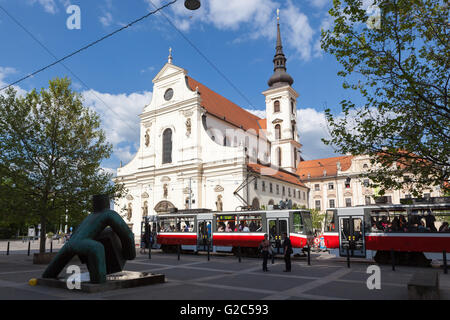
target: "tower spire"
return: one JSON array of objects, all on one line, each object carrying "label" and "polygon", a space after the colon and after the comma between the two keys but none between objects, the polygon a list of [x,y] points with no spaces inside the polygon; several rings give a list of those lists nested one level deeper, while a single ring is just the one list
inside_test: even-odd
[{"label": "tower spire", "polygon": [[282,40],[280,28],[280,11],[281,10],[277,9],[277,33],[276,52],[273,60],[274,66],[274,73],[270,79],[269,78],[268,85],[271,87],[277,87],[285,85],[292,85],[294,81],[290,75],[286,71],[286,62],[287,60],[284,54],[282,44]]},{"label": "tower spire", "polygon": [[277,50],[276,54],[283,54],[282,47],[281,35],[280,28],[280,11],[281,10],[277,9],[277,39],[276,50]]}]

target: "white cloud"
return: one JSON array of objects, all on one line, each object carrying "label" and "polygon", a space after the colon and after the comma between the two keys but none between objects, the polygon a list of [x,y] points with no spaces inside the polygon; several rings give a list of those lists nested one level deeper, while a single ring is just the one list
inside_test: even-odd
[{"label": "white cloud", "polygon": [[[17,72],[17,70],[11,67],[1,67],[0,65],[0,88],[4,88],[3,87],[8,85],[9,84],[6,80],[6,78],[10,75],[16,74]],[[17,91],[18,95],[22,96],[26,94],[26,91],[21,88],[17,86],[13,86],[13,88]],[[0,94],[4,94],[5,92],[5,90],[4,90],[0,92]]]},{"label": "white cloud", "polygon": [[113,168],[103,167],[101,169],[107,173],[109,173],[113,175],[114,178],[117,174],[117,168]]},{"label": "white cloud", "polygon": [[247,109],[245,110],[263,119],[266,117],[266,111],[264,110],[253,110]]},{"label": "white cloud", "polygon": [[112,25],[114,21],[112,13],[113,10],[114,12],[114,8],[112,0],[105,0],[101,6],[102,16],[99,17],[99,20],[101,24],[105,27],[108,27]]},{"label": "white cloud", "polygon": [[310,60],[312,52],[312,45],[313,39],[315,32],[310,25],[308,17],[297,7],[289,0],[288,3],[288,8],[281,11],[286,20],[288,29],[287,36],[286,34],[285,39],[289,39],[288,45],[293,46],[299,55],[301,59],[306,61]]},{"label": "white cloud", "polygon": [[330,0],[308,0],[311,5],[315,7],[320,9],[324,8],[327,3],[330,5],[332,5],[332,1]]},{"label": "white cloud", "polygon": [[[150,104],[152,93],[147,91],[128,94],[115,94],[103,93],[90,89],[92,90],[82,91],[81,94],[84,100],[84,105],[96,111],[99,115],[101,120],[102,126],[106,133],[107,141],[113,144],[113,155],[122,160],[124,164],[133,158],[134,153],[140,138],[140,120],[139,115],[143,110],[144,106]],[[18,73],[16,69],[9,67],[0,67],[0,88],[8,84],[5,79],[9,76]],[[19,95],[23,96],[26,95],[27,91],[18,86],[14,86]],[[71,86],[76,90],[81,86],[75,82]],[[0,94],[4,94],[3,90]]]},{"label": "white cloud", "polygon": [[299,109],[297,119],[300,141],[303,146],[302,149],[302,156],[307,160],[330,157],[335,155],[332,148],[324,144],[321,140],[323,138],[328,138],[329,136],[325,114],[312,108],[306,108],[302,109]]},{"label": "white cloud", "polygon": [[141,73],[154,72],[156,68],[154,66],[150,66],[146,68],[145,68],[140,71]]},{"label": "white cloud", "polygon": [[[294,50],[297,58],[308,61],[312,56],[315,32],[311,26],[308,17],[300,8],[297,2],[290,0],[281,3],[271,0],[230,0],[226,1],[220,0],[204,0],[200,9],[192,13],[184,7],[184,1],[178,2],[171,6],[169,10],[165,10],[163,14],[169,16],[171,20],[177,27],[183,31],[188,31],[193,25],[204,24],[211,25],[220,30],[229,30],[236,31],[245,25],[245,29],[251,31],[246,31],[236,38],[234,43],[263,38],[273,41],[276,37],[276,9],[280,7],[281,15],[281,20],[282,35],[285,40],[283,44],[286,47]],[[149,5],[150,10],[154,10],[155,6],[160,7],[164,3],[159,0],[145,0]]]},{"label": "white cloud", "polygon": [[111,25],[113,21],[113,18],[111,13],[109,12],[107,12],[103,15],[105,16],[100,17],[99,20],[104,27],[107,27]]},{"label": "white cloud", "polygon": [[131,147],[132,146],[128,145],[124,147],[116,147],[114,150],[114,155],[122,162],[124,166],[126,164],[134,158],[135,152],[132,152]]},{"label": "white cloud", "polygon": [[57,7],[57,6],[54,0],[29,0],[29,3],[33,5],[36,3],[37,3],[43,7],[46,12],[52,14],[56,14],[58,10]]},{"label": "white cloud", "polygon": [[4,81],[3,80],[7,75],[16,73],[17,72],[15,68],[9,67],[0,67],[0,81]]},{"label": "white cloud", "polygon": [[263,27],[270,19],[273,19],[277,4],[269,0],[248,0],[244,1],[238,0],[230,0],[225,2],[222,0],[209,0],[208,21],[220,29],[228,29],[235,30],[239,28],[242,23],[251,23],[255,24],[255,28]]},{"label": "white cloud", "polygon": [[[298,131],[302,147],[301,152],[304,159],[307,160],[317,159],[335,156],[336,155],[331,147],[325,145],[321,140],[323,138],[329,138],[329,134],[326,121],[325,114],[312,108],[305,108],[303,109],[299,109],[297,113],[297,119]],[[265,118],[266,114],[265,110],[246,110],[261,118]]]},{"label": "white cloud", "polygon": [[[105,130],[106,137],[108,142],[113,144],[113,152],[112,156],[123,162],[124,165],[133,158],[139,146],[140,132],[140,120],[139,115],[143,110],[144,106],[151,102],[152,93],[147,91],[128,94],[116,94],[102,93],[92,89],[86,91],[80,92],[84,100],[84,105],[94,110],[99,114],[103,130]],[[9,76],[18,73],[16,69],[9,67],[0,67],[0,88],[9,84],[4,80]],[[27,91],[18,86],[14,86],[19,95],[25,96]],[[116,174],[116,169],[103,167],[106,172]],[[72,86],[76,91],[81,86],[77,83],[73,83]],[[0,94],[4,94],[3,90]]]},{"label": "white cloud", "polygon": [[152,92],[147,92],[127,94],[117,94],[101,93],[91,89],[81,93],[84,99],[85,105],[92,108],[101,115],[103,128],[105,129],[108,141],[114,145],[115,152],[119,152],[121,156],[119,158],[125,160],[123,157],[129,158],[131,156],[126,152],[131,153],[131,149],[118,148],[119,144],[127,143],[129,144],[139,140],[140,130],[139,126],[140,120],[139,115],[142,111],[145,105],[149,104],[152,96]]},{"label": "white cloud", "polygon": [[66,8],[70,6],[71,4],[72,6],[72,4],[71,0],[61,0],[59,2],[64,6],[62,7]]}]

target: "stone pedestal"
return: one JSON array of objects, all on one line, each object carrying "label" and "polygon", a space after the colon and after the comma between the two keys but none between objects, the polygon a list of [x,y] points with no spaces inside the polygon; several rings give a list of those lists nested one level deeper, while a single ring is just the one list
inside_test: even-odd
[{"label": "stone pedestal", "polygon": [[[80,274],[80,289],[69,289],[67,282],[68,278],[49,279],[39,278],[37,281],[37,285],[64,289],[76,292],[82,292],[91,293],[100,292],[118,289],[137,287],[161,283],[165,283],[165,275],[161,274],[154,274],[146,272],[141,272],[123,271],[108,275],[106,283],[100,284],[94,284],[89,282],[89,272]],[[73,280],[69,282],[73,284]]]}]

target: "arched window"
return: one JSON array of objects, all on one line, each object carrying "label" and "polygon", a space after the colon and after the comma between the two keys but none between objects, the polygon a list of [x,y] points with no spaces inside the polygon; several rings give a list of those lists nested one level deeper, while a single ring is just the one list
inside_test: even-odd
[{"label": "arched window", "polygon": [[274,201],[272,198],[270,201],[269,199],[268,205],[274,205]]},{"label": "arched window", "polygon": [[228,140],[226,136],[224,136],[223,142],[223,146],[227,146]]},{"label": "arched window", "polygon": [[259,199],[258,198],[254,198],[252,202],[252,209],[256,210],[260,209]]},{"label": "arched window", "polygon": [[276,100],[274,103],[274,112],[280,112],[280,101]]},{"label": "arched window", "polygon": [[163,133],[163,158],[162,162],[163,164],[172,162],[172,130],[170,129],[166,129]]},{"label": "arched window", "polygon": [[275,139],[281,139],[281,126],[282,125],[279,124],[275,125]]},{"label": "arched window", "polygon": [[294,100],[291,100],[291,110],[292,114],[296,115],[295,114],[295,104]]},{"label": "arched window", "polygon": [[282,159],[282,155],[281,148],[277,148],[277,156],[278,166],[281,167]]},{"label": "arched window", "polygon": [[292,127],[292,139],[295,140],[295,124],[293,124]]}]

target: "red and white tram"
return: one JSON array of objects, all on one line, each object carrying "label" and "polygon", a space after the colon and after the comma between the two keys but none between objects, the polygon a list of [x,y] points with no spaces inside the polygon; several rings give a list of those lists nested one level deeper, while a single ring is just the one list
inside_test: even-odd
[{"label": "red and white tram", "polygon": [[290,237],[294,253],[300,253],[304,247],[313,244],[313,233],[311,215],[310,211],[303,209],[288,209],[284,210],[271,210],[219,212],[198,212],[192,213],[192,210],[184,210],[157,216],[157,243],[163,251],[174,252],[180,244],[182,250],[201,251],[207,250],[208,243],[212,252],[236,252],[239,247],[242,253],[255,254],[266,232],[273,246],[278,253],[284,253],[281,247],[282,235],[285,231]]},{"label": "red and white tram", "polygon": [[450,198],[430,198],[427,203],[403,204],[382,204],[353,207],[330,209],[326,210],[325,222],[323,235],[326,248],[333,254],[341,256],[347,256],[347,249],[350,256],[372,259],[380,263],[388,263],[391,258],[391,251],[395,252],[396,261],[405,264],[428,264],[434,259],[440,261],[443,257],[443,251],[450,252]]}]

